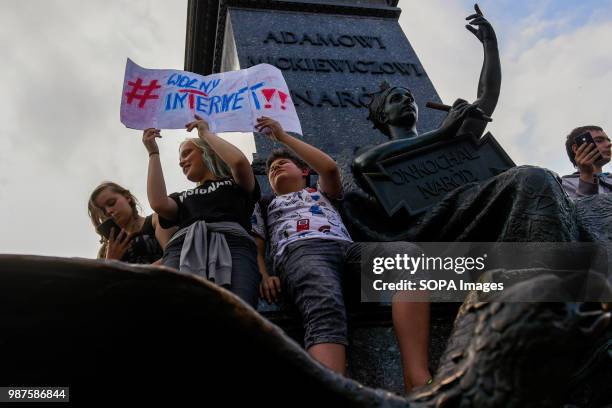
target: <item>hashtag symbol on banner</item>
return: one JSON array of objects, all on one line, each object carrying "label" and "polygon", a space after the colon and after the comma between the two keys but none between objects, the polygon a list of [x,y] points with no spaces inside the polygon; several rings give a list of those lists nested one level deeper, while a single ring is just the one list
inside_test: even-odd
[{"label": "hashtag symbol on banner", "polygon": [[[130,91],[125,94],[127,97],[127,103],[131,105],[134,99],[138,99],[139,101],[138,107],[143,108],[146,102],[151,99],[159,99],[159,95],[151,94],[155,90],[162,87],[158,84],[156,79],[152,81],[147,85],[143,85],[143,82],[141,78],[137,78],[136,82],[128,81],[128,85],[132,87]],[[142,91],[142,93],[138,92]]]}]

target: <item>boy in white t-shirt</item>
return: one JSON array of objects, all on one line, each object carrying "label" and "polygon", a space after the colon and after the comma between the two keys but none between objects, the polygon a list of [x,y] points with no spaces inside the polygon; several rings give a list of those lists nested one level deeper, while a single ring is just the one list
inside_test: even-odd
[{"label": "boy in white t-shirt", "polygon": [[[253,218],[253,232],[257,235],[259,268],[262,274],[261,295],[269,301],[277,300],[282,287],[296,305],[302,317],[305,331],[304,344],[309,354],[324,365],[341,374],[345,374],[347,337],[346,314],[342,290],[342,277],[345,271],[356,274],[350,279],[360,279],[362,243],[353,242],[332,202],[342,197],[341,174],[334,160],[320,150],[286,133],[278,122],[266,117],[258,118],[257,129],[291,149],[295,154],[285,149],[273,151],[266,164],[268,178],[275,195],[271,200],[257,204]],[[393,321],[401,352],[406,390],[425,384],[431,378],[428,367],[429,303],[393,301],[392,305]],[[377,252],[389,254],[417,252],[419,247],[404,242],[372,244]],[[269,241],[276,277],[268,274],[265,264],[265,239]],[[309,169],[313,169],[319,176],[317,188],[307,187]]]}]

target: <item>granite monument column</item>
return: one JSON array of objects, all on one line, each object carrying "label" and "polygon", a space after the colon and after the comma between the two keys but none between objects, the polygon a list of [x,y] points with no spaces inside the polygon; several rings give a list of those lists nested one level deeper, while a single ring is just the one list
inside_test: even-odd
[{"label": "granite monument column", "polygon": [[[281,69],[287,82],[303,128],[305,141],[319,147],[334,157],[344,151],[352,151],[355,147],[374,144],[384,141],[384,137],[374,130],[366,119],[367,114],[368,93],[375,91],[382,80],[410,88],[421,105],[420,109],[419,133],[436,128],[444,117],[443,113],[426,109],[424,105],[427,101],[441,101],[426,72],[397,21],[401,12],[395,0],[325,1],[300,1],[190,0],[189,7],[185,69],[205,74],[246,68],[259,63],[269,63]],[[264,138],[255,138],[258,157],[266,157],[273,144]]]}]

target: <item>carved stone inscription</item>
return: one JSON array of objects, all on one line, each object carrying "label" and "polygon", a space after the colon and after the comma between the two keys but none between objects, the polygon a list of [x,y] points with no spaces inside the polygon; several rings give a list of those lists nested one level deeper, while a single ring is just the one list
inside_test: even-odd
[{"label": "carved stone inscription", "polygon": [[[368,94],[376,90],[383,80],[398,86],[411,88],[419,106],[419,132],[423,133],[436,127],[444,119],[445,113],[424,108],[427,101],[441,102],[419,59],[395,18],[381,18],[377,16],[329,14],[325,12],[280,12],[273,10],[256,10],[238,6],[229,8],[223,61],[237,60],[237,64],[227,64],[226,69],[247,68],[260,63],[267,63],[281,69],[290,91],[290,100],[295,106],[302,125],[304,139],[334,157],[342,152],[353,151],[355,147],[375,144],[385,141],[385,136],[375,131],[367,120],[367,106],[370,100]],[[275,145],[266,138],[256,137],[257,154],[266,157]]]},{"label": "carved stone inscription", "polygon": [[416,64],[408,62],[365,60],[329,59],[320,58],[264,57],[247,56],[249,67],[261,63],[267,63],[276,66],[283,71],[324,72],[331,72],[357,74],[370,74],[377,75],[386,74],[390,75],[393,74],[423,76],[424,74]]},{"label": "carved stone inscription", "polygon": [[419,214],[440,200],[449,192],[468,183],[483,181],[514,166],[512,161],[498,144],[489,132],[480,141],[476,141],[470,136],[464,137],[410,152],[380,162],[382,172],[375,174],[369,173],[364,175],[375,194],[378,200],[390,216],[403,207],[412,215]]},{"label": "carved stone inscription", "polygon": [[[273,65],[283,71],[375,75],[393,75],[421,77],[426,75],[417,63],[402,61],[389,61],[370,59],[346,59],[279,56],[262,56],[246,55],[247,68],[262,63]],[[286,31],[273,32],[269,31],[262,44],[276,44],[286,46],[299,46],[308,45],[326,47],[369,49],[385,50],[387,48],[382,38],[378,36],[370,36],[339,34],[309,33],[297,33]],[[292,99],[296,107],[303,106],[319,108],[326,106],[336,108],[366,108],[369,100],[368,91],[362,87],[359,91],[345,89],[324,91],[319,92],[311,89],[292,88],[291,93]]]},{"label": "carved stone inscription", "polygon": [[456,150],[441,151],[434,155],[416,159],[412,161],[389,167],[387,170],[393,183],[398,186],[406,186],[412,183],[416,186],[418,192],[423,199],[430,199],[447,193],[464,184],[479,180],[470,169],[469,162],[481,158],[477,151],[467,145],[457,146]]},{"label": "carved stone inscription", "polygon": [[316,46],[325,46],[353,48],[354,47],[387,49],[381,38],[377,36],[373,36],[325,34],[317,33],[296,33],[285,31],[279,32],[268,32],[267,36],[264,41],[264,44],[271,42],[278,44],[291,45],[295,44],[300,45],[310,44]]}]

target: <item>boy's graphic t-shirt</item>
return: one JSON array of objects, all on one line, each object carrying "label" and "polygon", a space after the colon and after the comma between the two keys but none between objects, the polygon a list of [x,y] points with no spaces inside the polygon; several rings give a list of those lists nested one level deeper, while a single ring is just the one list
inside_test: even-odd
[{"label": "boy's graphic t-shirt", "polygon": [[260,189],[256,180],[254,190],[250,193],[246,191],[232,179],[226,179],[207,181],[196,188],[168,195],[177,203],[178,210],[176,219],[170,220],[159,217],[160,224],[164,229],[176,225],[181,229],[186,227],[197,221],[202,220],[209,222],[233,221],[239,223],[248,232],[251,227],[250,219],[255,203],[260,199]]},{"label": "boy's graphic t-shirt", "polygon": [[[252,219],[252,231],[264,239],[270,240],[271,253],[276,259],[288,244],[303,239],[324,239],[352,241],[350,236],[342,221],[340,216],[327,197],[316,188],[306,188],[299,191],[274,197],[268,205],[267,212],[267,220],[264,221],[259,203],[255,207]],[[268,234],[266,238],[266,224]]]}]

